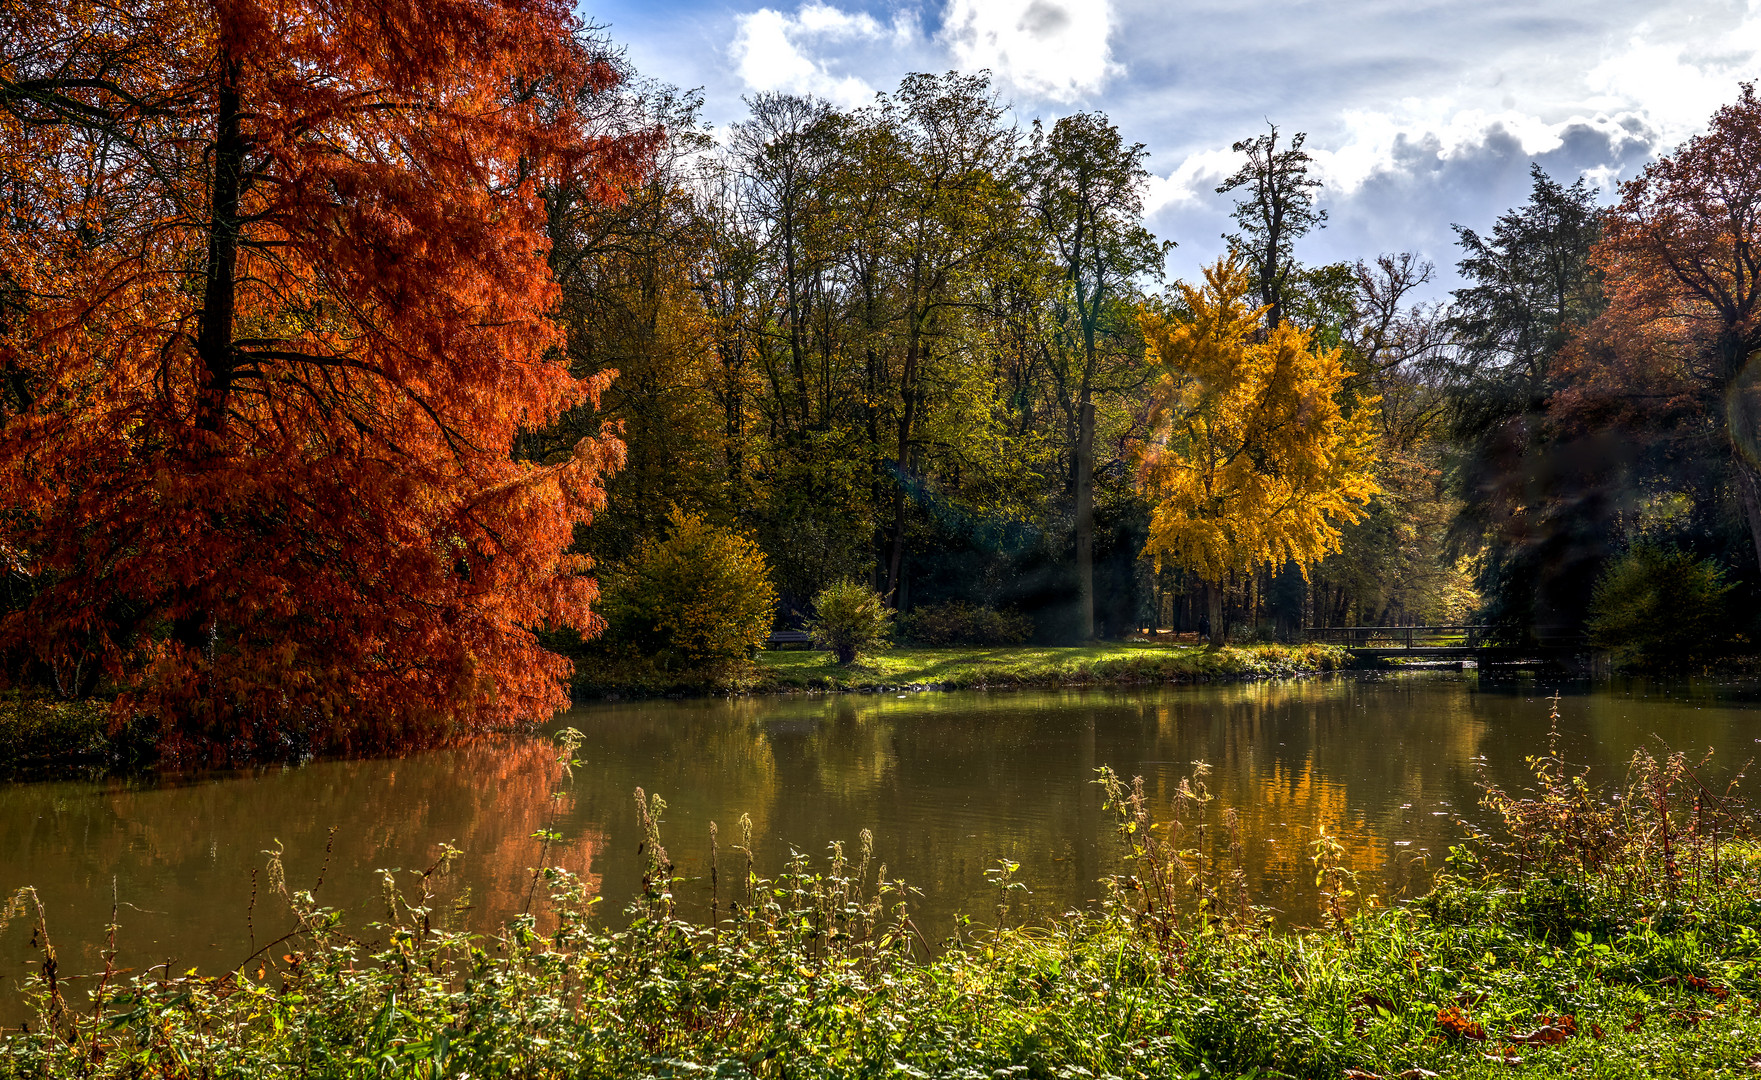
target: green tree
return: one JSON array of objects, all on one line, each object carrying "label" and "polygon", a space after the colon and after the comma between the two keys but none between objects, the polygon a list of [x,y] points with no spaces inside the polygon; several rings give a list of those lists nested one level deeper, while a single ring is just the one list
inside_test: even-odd
[{"label": "green tree", "polygon": [[1243,191],[1232,212],[1240,231],[1222,237],[1247,259],[1265,311],[1266,327],[1273,330],[1284,320],[1286,302],[1297,267],[1293,253],[1294,242],[1315,228],[1325,227],[1326,211],[1315,209],[1316,192],[1322,182],[1308,174],[1314,159],[1303,149],[1306,133],[1297,133],[1283,150],[1278,147],[1278,127],[1268,124],[1269,133],[1233,143],[1232,151],[1247,155],[1247,161],[1215,189],[1218,194]]},{"label": "green tree", "polygon": [[1094,636],[1094,487],[1097,392],[1120,382],[1142,384],[1142,341],[1136,325],[1134,300],[1141,277],[1160,278],[1167,250],[1142,224],[1142,188],[1148,177],[1143,144],[1128,144],[1103,114],[1081,113],[1059,119],[1048,135],[1037,119],[1022,167],[1031,208],[1063,274],[1069,311],[1065,339],[1052,351],[1050,368],[1059,402],[1075,430],[1070,471],[1073,498],[1079,635],[1085,640]]},{"label": "green tree", "polygon": [[1000,270],[1023,232],[1019,198],[1009,182],[1017,142],[1013,129],[1002,122],[1004,109],[985,75],[909,75],[893,95],[876,103],[859,117],[895,191],[887,212],[879,217],[881,258],[890,278],[892,317],[889,347],[876,351],[885,372],[894,482],[884,592],[896,603],[907,542],[907,514],[911,480],[919,471],[927,418],[938,390],[971,389],[975,370],[956,337],[964,315],[976,305],[981,283]]},{"label": "green tree", "polygon": [[859,582],[843,580],[821,590],[814,598],[814,615],[808,624],[808,630],[817,644],[833,653],[838,664],[849,666],[864,649],[884,648],[889,642],[892,614],[882,596]]},{"label": "green tree", "polygon": [[1591,485],[1547,421],[1547,402],[1557,388],[1553,367],[1575,331],[1594,317],[1601,304],[1600,287],[1589,257],[1602,228],[1594,192],[1582,178],[1565,187],[1535,166],[1530,200],[1500,217],[1489,236],[1457,226],[1463,257],[1457,267],[1469,285],[1456,291],[1448,326],[1455,344],[1454,360],[1442,369],[1448,385],[1447,434],[1457,453],[1452,480],[1461,509],[1454,531],[1461,542],[1479,552],[1478,586],[1484,599],[1483,615],[1506,640],[1522,640],[1540,626],[1578,622],[1607,548],[1608,508],[1590,497]]},{"label": "green tree", "polygon": [[1592,644],[1609,651],[1617,666],[1656,670],[1679,668],[1718,653],[1731,637],[1727,598],[1731,588],[1717,564],[1681,550],[1642,542],[1611,564],[1595,586],[1587,627]]}]

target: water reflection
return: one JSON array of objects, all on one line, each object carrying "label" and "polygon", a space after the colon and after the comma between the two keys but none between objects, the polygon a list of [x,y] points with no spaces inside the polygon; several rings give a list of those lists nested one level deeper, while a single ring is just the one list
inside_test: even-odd
[{"label": "water reflection", "polygon": [[[284,844],[290,882],[304,888],[323,876],[320,900],[346,909],[357,926],[378,916],[380,870],[426,867],[443,841],[466,852],[451,887],[473,902],[472,920],[486,929],[527,903],[542,827],[562,833],[548,858],[583,875],[613,915],[639,885],[631,792],[638,784],[668,800],[664,829],[687,906],[707,908],[708,822],[719,822],[725,852],[742,813],[751,815],[760,867],[775,869],[794,847],[813,853],[872,828],[879,861],[926,892],[919,923],[932,938],[946,933],[961,910],[987,919],[993,905],[982,872],[1002,856],[1018,860],[1031,891],[1019,914],[1032,917],[1095,898],[1098,878],[1114,868],[1112,838],[1092,779],[1099,764],[1142,776],[1160,814],[1196,760],[1208,761],[1215,808],[1236,807],[1246,828],[1250,891],[1297,923],[1318,917],[1308,846],[1322,825],[1341,838],[1364,891],[1389,895],[1460,836],[1456,815],[1479,819],[1472,761],[1484,754],[1501,783],[1522,785],[1522,757],[1544,746],[1547,686],[1484,683],[1468,675],[1101,692],[868,696],[610,704],[578,709],[558,721],[583,731],[580,769],[567,781],[548,742],[521,739],[401,760],[324,762],[296,768],[145,783],[17,784],[0,788],[0,888],[34,883],[43,894],[64,969],[95,967],[115,883],[124,965],[222,968],[281,930],[286,918],[261,894],[252,910],[253,877],[271,846]],[[1703,688],[1684,695],[1636,685],[1571,694],[1562,706],[1565,751],[1614,780],[1635,748],[1658,740],[1685,749],[1714,748],[1731,765],[1749,757],[1758,734],[1754,704]],[[25,969],[27,932],[16,925],[0,939],[0,995]]]}]

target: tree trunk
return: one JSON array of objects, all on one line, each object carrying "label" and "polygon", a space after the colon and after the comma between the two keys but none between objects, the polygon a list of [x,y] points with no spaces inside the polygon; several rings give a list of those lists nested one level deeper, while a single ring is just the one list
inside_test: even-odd
[{"label": "tree trunk", "polygon": [[1205,587],[1210,629],[1209,643],[1214,646],[1222,646],[1226,639],[1224,624],[1224,582],[1220,579],[1213,582],[1207,582]]},{"label": "tree trunk", "polygon": [[1757,561],[1761,565],[1761,473],[1739,449],[1733,456],[1733,471],[1735,475],[1737,488],[1755,549]]},{"label": "tree trunk", "polygon": [[237,264],[240,224],[240,207],[245,146],[241,126],[241,105],[237,88],[239,62],[223,54],[217,107],[209,246],[205,271],[203,304],[197,332],[196,350],[204,366],[205,385],[200,388],[196,420],[198,428],[208,434],[218,434],[223,428],[234,369],[232,339],[235,316]]},{"label": "tree trunk", "polygon": [[[199,434],[190,450],[196,467],[221,451],[235,367],[233,341],[245,142],[242,130],[240,97],[238,92],[239,62],[221,51],[213,164],[212,199],[202,305],[194,347],[202,364],[202,385],[197,388],[194,422]],[[189,649],[202,650],[209,644],[209,613],[199,599],[193,599],[172,616],[173,638]]]},{"label": "tree trunk", "polygon": [[1078,603],[1078,629],[1082,641],[1093,640],[1095,632],[1093,560],[1094,546],[1093,484],[1095,408],[1092,402],[1084,400],[1079,409],[1078,436],[1075,457],[1075,533]]},{"label": "tree trunk", "polygon": [[915,386],[920,344],[913,333],[913,340],[909,342],[901,382],[902,409],[897,426],[896,475],[895,480],[892,548],[889,560],[886,594],[889,603],[897,608],[895,592],[900,582],[905,542],[905,524],[907,504],[906,489],[912,430],[917,403]]}]

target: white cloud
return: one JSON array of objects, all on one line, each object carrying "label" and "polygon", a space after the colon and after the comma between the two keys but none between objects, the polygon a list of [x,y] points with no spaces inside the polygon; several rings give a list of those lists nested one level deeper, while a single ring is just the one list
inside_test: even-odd
[{"label": "white cloud", "polygon": [[[1480,93],[1459,84],[1425,99],[1408,98],[1389,108],[1344,108],[1327,149],[1310,148],[1330,194],[1350,196],[1376,174],[1402,168],[1401,153],[1421,145],[1444,161],[1480,154],[1492,139],[1512,140],[1531,159],[1558,152],[1568,137],[1599,136],[1620,158],[1639,145],[1649,154],[1662,154],[1702,127],[1714,109],[1733,99],[1737,81],[1761,75],[1761,0],[1750,0],[1747,11],[1731,25],[1698,11],[1670,10],[1671,23],[1645,19],[1630,30],[1621,46],[1605,50],[1601,61],[1565,71],[1539,69],[1522,78],[1501,73]],[[1623,177],[1619,168],[1605,164],[1585,170],[1592,184],[1607,192]],[[1489,107],[1492,91],[1500,95],[1500,108]],[[1513,107],[1518,99],[1530,106],[1527,111]]]},{"label": "white cloud", "polygon": [[1691,36],[1684,41],[1679,28],[1660,28],[1647,21],[1635,29],[1622,49],[1590,68],[1584,79],[1598,103],[1608,108],[1640,107],[1668,145],[1674,145],[1702,127],[1711,112],[1734,97],[1735,83],[1761,74],[1761,15],[1752,2],[1748,13],[1733,27],[1707,37]]},{"label": "white cloud", "polygon": [[1147,180],[1144,195],[1145,215],[1156,215],[1165,208],[1200,203],[1209,200],[1217,184],[1235,171],[1239,164],[1238,155],[1227,149],[1203,151],[1190,155],[1166,177],[1152,174]]},{"label": "white cloud", "polygon": [[865,12],[849,13],[821,2],[813,2],[799,8],[795,17],[795,22],[803,33],[833,40],[852,38],[870,38],[880,36],[883,32],[877,21]]},{"label": "white cloud", "polygon": [[790,15],[768,7],[736,16],[736,33],[730,49],[740,79],[748,90],[814,94],[846,108],[861,105],[873,97],[875,88],[856,75],[835,73],[827,60],[814,58],[813,51],[826,45],[870,41],[912,32],[916,24],[895,19],[893,27],[887,28],[865,12],[849,12],[815,0]]},{"label": "white cloud", "polygon": [[[1569,135],[1593,132],[1605,139],[1608,146],[1617,150],[1632,142],[1655,143],[1655,129],[1642,115],[1629,111],[1614,116],[1573,114],[1553,122],[1533,114],[1507,109],[1494,112],[1477,108],[1449,110],[1450,101],[1440,99],[1424,102],[1409,99],[1394,110],[1344,110],[1341,132],[1331,149],[1310,146],[1317,174],[1331,195],[1350,196],[1376,174],[1404,168],[1414,146],[1442,161],[1479,155],[1493,139],[1515,143],[1527,157],[1539,157],[1561,149]],[[1600,176],[1595,181],[1599,187],[1611,186],[1612,176]]]},{"label": "white cloud", "polygon": [[1033,95],[1067,103],[1096,93],[1123,68],[1113,62],[1108,40],[1115,23],[1112,0],[950,0],[940,37],[963,70],[990,69],[1004,82]]}]

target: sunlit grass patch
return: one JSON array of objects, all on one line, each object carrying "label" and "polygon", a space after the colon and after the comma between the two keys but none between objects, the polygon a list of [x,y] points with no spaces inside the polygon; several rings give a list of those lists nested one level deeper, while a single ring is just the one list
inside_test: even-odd
[{"label": "sunlit grass patch", "polygon": [[1215,650],[1203,646],[1120,642],[1071,647],[1046,646],[899,648],[864,654],[849,668],[837,666],[826,652],[814,650],[771,650],[757,658],[766,681],[781,689],[859,689],[892,686],[933,685],[969,688],[1182,682],[1227,678],[1292,676],[1344,667],[1348,656],[1343,648],[1321,645],[1286,646],[1282,645],[1230,646]]}]

